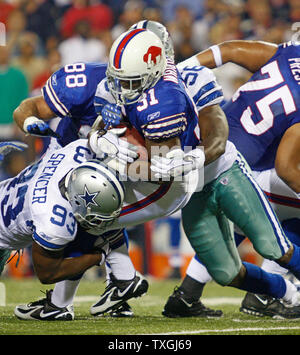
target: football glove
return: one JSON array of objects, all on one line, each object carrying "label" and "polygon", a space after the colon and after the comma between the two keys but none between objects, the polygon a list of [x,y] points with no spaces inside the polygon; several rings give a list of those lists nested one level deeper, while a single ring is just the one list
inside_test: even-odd
[{"label": "football glove", "polygon": [[[94,132],[89,139],[89,144],[92,150],[97,156],[99,158],[103,158],[103,155],[108,155],[109,157],[116,158],[123,163],[131,163],[138,158],[137,146],[127,142],[127,141],[119,138],[118,134],[111,133],[113,132],[108,132],[101,136],[99,136],[98,132]],[[123,129],[120,130],[123,132]]]},{"label": "football glove", "polygon": [[0,161],[3,161],[4,157],[5,156],[11,152],[14,151],[24,151],[24,149],[28,148],[28,145],[22,142],[14,141],[10,141],[12,142],[1,142],[0,145]]},{"label": "football glove", "polygon": [[104,121],[105,128],[103,129],[108,129],[109,127],[113,127],[119,125],[121,121],[122,117],[122,114],[121,109],[118,105],[114,104],[106,104],[103,108],[101,112],[103,123]]},{"label": "football glove", "polygon": [[47,136],[51,136],[56,138],[60,138],[60,136],[49,127],[48,123],[33,116],[30,116],[25,119],[23,126],[24,131],[27,133],[31,135],[44,137]]},{"label": "football glove", "polygon": [[151,160],[151,164],[150,168],[154,173],[154,177],[156,178],[169,180],[170,178],[174,178],[178,176],[183,176],[187,174],[191,171],[196,169],[200,169],[204,166],[205,158],[204,152],[202,148],[197,148],[185,154],[181,149],[175,149],[170,152],[166,154],[166,157],[162,157],[154,156]]}]

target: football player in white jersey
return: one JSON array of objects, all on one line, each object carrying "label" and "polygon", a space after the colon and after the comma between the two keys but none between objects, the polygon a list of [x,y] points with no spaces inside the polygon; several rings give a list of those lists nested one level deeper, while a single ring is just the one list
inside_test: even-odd
[{"label": "football player in white jersey", "polygon": [[[206,182],[208,182],[216,178],[216,174],[218,176],[223,172],[227,170],[230,165],[231,164],[232,164],[235,159],[234,153],[234,149],[229,151],[230,152],[228,161],[220,159],[217,163],[217,159],[224,153],[224,149],[226,152],[226,148],[221,144],[214,148],[213,144],[214,140],[213,138],[213,142],[211,142],[210,137],[205,134],[209,134],[209,129],[205,131],[205,128],[209,128],[202,122],[203,124],[201,128],[203,128],[202,133],[204,137],[204,141],[209,147],[213,147],[212,151],[214,151],[215,156],[210,161],[209,156],[209,149],[207,149],[207,164],[212,163],[207,170],[210,173],[205,176],[206,180],[207,178]],[[209,127],[211,129],[213,124],[217,122],[218,123],[222,126],[223,122],[222,121],[223,115],[219,115],[220,111],[214,111],[214,108],[216,109],[216,107],[213,107],[212,109],[212,113],[210,109],[210,114],[216,114],[211,116],[211,121],[207,119],[208,120],[204,119],[204,121]],[[184,161],[185,160],[181,160],[179,166],[178,163],[180,162],[176,161],[177,165],[175,163],[174,165],[174,160],[178,160],[177,159],[173,159],[173,164],[167,173],[174,176],[174,172],[177,173],[178,171],[178,165],[179,167],[183,165]],[[147,127],[151,130],[147,132],[145,130],[145,134],[147,134],[150,136],[158,133],[160,132],[152,132],[151,129],[155,129],[160,130],[162,126],[165,126],[165,124],[162,125],[159,123],[153,125],[153,128]],[[222,134],[218,138],[222,139],[218,142],[222,142],[226,144],[226,139],[224,139],[224,131],[222,130]],[[220,182],[225,184],[223,185],[227,185],[226,180]],[[172,125],[173,121],[168,120],[171,121],[166,125]],[[129,41],[131,37],[130,38],[128,34],[128,37],[126,37],[126,42],[127,40]],[[220,154],[218,156],[216,153],[217,149],[219,149],[218,153]],[[214,161],[215,159],[217,164],[213,164],[212,161]],[[202,118],[203,117],[207,118],[203,112]],[[164,165],[164,160],[161,161],[162,165]],[[159,166],[160,162],[157,163],[156,166]],[[215,116],[216,121],[212,118]],[[225,153],[223,158],[225,158],[227,154],[226,155]],[[213,130],[217,129],[213,126]],[[222,149],[220,149],[220,145],[221,145]],[[151,118],[155,118],[154,116]],[[254,276],[253,273],[252,276]],[[200,125],[201,127],[201,122]],[[242,167],[242,162],[241,165]]]},{"label": "football player in white jersey", "polygon": [[[205,64],[208,68],[213,68],[222,65],[222,56],[224,62],[231,61],[244,67],[252,72],[254,72],[264,64],[276,51],[277,47],[272,44],[249,41],[230,41],[222,43],[221,47],[215,46],[177,65],[183,75],[191,75],[197,67],[199,71]],[[254,177],[261,188],[267,196],[275,212],[289,237],[299,243],[298,230],[300,214],[300,204],[299,195],[290,187],[285,182],[279,178],[275,169],[268,169],[268,170],[257,172],[253,172]],[[191,262],[188,268],[186,277],[180,287],[176,289],[165,306],[164,313],[167,316],[181,317],[188,316],[197,315],[197,308],[202,306],[199,300],[202,293],[203,285],[211,279],[205,267],[195,258]],[[265,308],[264,314],[268,314],[268,310],[265,305],[266,301],[271,310],[269,315],[278,316],[283,316],[287,309],[283,303],[278,300],[271,299],[267,297],[262,301],[257,297],[247,294],[245,300],[249,303],[251,298],[252,308],[255,303],[260,307]],[[165,28],[159,24],[147,24],[146,21],[141,21],[137,26],[149,28],[153,27],[160,38],[165,38],[165,47],[170,48],[172,47]],[[262,269],[272,273],[279,273],[283,275],[287,274],[288,270],[281,267],[276,263],[264,258]],[[294,180],[294,186],[297,186],[296,174],[293,175],[294,168],[291,164],[291,169],[281,169],[281,174],[285,176],[288,175],[287,181],[292,176]],[[192,80],[185,80],[189,91],[195,87],[195,94],[201,86],[201,82],[195,82],[191,85]],[[180,301],[183,299],[190,302],[190,307],[186,307],[185,303]],[[241,236],[244,234],[236,227],[237,235]],[[259,314],[259,309],[253,309],[253,314]],[[247,59],[250,54],[255,59],[251,61]],[[291,161],[292,165],[297,161]],[[168,53],[173,53],[171,49]],[[245,301],[242,306],[246,306]],[[284,161],[285,157],[281,155]],[[222,54],[220,50],[222,47]]]},{"label": "football player in white jersey", "polygon": [[[185,180],[159,184],[149,183],[127,180],[122,182],[118,174],[101,162],[91,150],[87,139],[81,139],[73,142],[63,148],[48,152],[44,157],[24,170],[15,177],[4,181],[0,185],[2,218],[0,224],[0,237],[1,265],[5,263],[8,251],[19,250],[32,244],[32,257],[36,273],[42,283],[48,284],[71,278],[78,279],[86,269],[104,261],[103,253],[106,256],[114,274],[119,280],[119,290],[126,290],[122,297],[122,303],[125,295],[130,298],[147,292],[148,284],[142,277],[135,275],[135,270],[132,264],[125,274],[132,273],[131,281],[125,281],[122,277],[122,267],[118,267],[114,260],[114,251],[121,254],[125,247],[124,242],[124,227],[137,224],[175,212],[186,204],[192,192],[188,192]],[[47,297],[47,307],[33,305],[16,308],[16,315],[23,319],[51,319],[68,320],[73,319],[72,309],[65,307],[55,307],[51,302],[50,293]],[[93,308],[94,314],[103,309],[99,304]],[[120,300],[111,300],[111,306],[115,306]]]},{"label": "football player in white jersey", "polygon": [[[134,31],[130,32],[126,35],[124,35],[124,37],[121,42],[120,42],[116,48],[116,53],[114,57],[114,67],[118,67],[119,63],[119,62],[115,60],[115,59],[119,57],[117,56],[118,52],[122,46],[126,46],[138,32],[138,29],[142,30],[143,29],[147,28],[149,22],[147,21],[143,21],[136,27],[138,28]],[[152,162],[156,172],[161,174],[160,176],[164,177],[165,176],[171,175],[172,167],[172,158],[168,159],[164,159],[163,157],[160,162]],[[189,80],[195,82],[198,75],[192,72],[203,70],[203,67],[199,67],[187,68],[183,68],[190,72],[189,74],[187,75],[192,76],[187,79],[186,77],[186,84]],[[257,184],[254,179],[253,180],[250,174],[248,174],[245,166],[241,168],[250,180],[252,185],[255,186],[256,191],[258,191],[262,198],[263,195]],[[202,104],[202,105],[205,104],[206,100],[206,96],[210,96],[211,92],[216,91],[213,85],[208,88],[206,88],[206,91],[203,99],[199,100]],[[258,273],[254,270],[255,266],[247,264],[248,265],[243,264],[245,265],[247,269],[247,277],[251,277],[249,275],[253,275]],[[229,184],[227,183],[234,177],[230,176],[232,177],[224,177],[224,178],[221,182],[221,184],[225,185]],[[146,137],[150,137],[151,140],[150,134],[158,136],[158,133],[147,132],[147,129],[144,129],[143,132]],[[265,281],[262,282],[262,279],[260,279],[261,285],[262,286],[261,291],[269,291],[268,287],[265,287],[266,285]],[[198,87],[198,93],[196,87],[196,91],[194,96],[193,97],[194,101],[198,103],[198,97],[195,96],[201,94],[201,89],[200,91]],[[258,247],[258,249],[264,248],[260,241],[258,240],[253,240],[254,243],[256,243],[256,247]],[[296,259],[297,257],[298,259],[298,246],[294,245],[291,250],[294,248],[296,251],[294,254]],[[261,221],[262,228],[260,231],[256,231],[257,235],[258,235],[265,232],[262,231],[265,222]],[[270,223],[273,224],[276,219],[274,213],[272,218],[270,214]],[[287,312],[286,316],[289,317],[293,316],[292,317],[296,316],[299,317],[299,315],[292,315],[292,312]],[[151,125],[152,123],[151,130],[153,125],[158,131],[159,124],[155,125],[152,120]],[[113,122],[115,121],[115,117],[112,117],[111,121],[110,121],[109,117],[106,122]],[[199,117],[200,122],[199,123],[201,129],[201,115],[203,119],[203,112],[201,113]],[[201,133],[204,132],[203,136],[205,142],[205,138],[206,134],[205,130],[201,130]],[[265,200],[265,202],[263,202],[266,208],[269,209],[268,204]],[[256,215],[259,219],[263,214],[264,213],[260,213]],[[238,225],[240,221],[239,219],[232,215],[233,220],[239,220]],[[131,122],[135,125],[136,123],[135,118],[133,118]],[[138,107],[137,110],[140,111],[145,108],[143,107]],[[250,223],[249,226],[255,224],[254,219],[251,223],[248,221]],[[297,268],[292,267],[295,269],[296,274],[298,273]],[[253,235],[253,230],[251,233],[250,230],[247,232]],[[210,164],[209,167],[210,168],[215,164]],[[251,198],[253,198],[252,202],[254,202],[254,194]],[[231,211],[227,211],[228,214],[231,215]],[[210,262],[208,258],[207,263],[208,265]],[[117,116],[117,112],[114,112],[115,116]],[[187,215],[187,220],[191,217]],[[144,127],[147,127],[147,124],[144,124]],[[209,266],[212,268],[215,266],[211,265]],[[120,73],[120,81],[122,75]],[[176,167],[177,171],[178,169],[178,164]],[[192,203],[197,203],[195,198],[195,201]],[[189,228],[189,224],[187,224],[187,228]],[[98,103],[100,103],[101,105],[101,103],[100,99]],[[191,83],[188,84],[192,87]],[[210,160],[207,164],[211,163]],[[124,65],[123,63],[124,67],[126,67],[125,63]],[[110,112],[113,112],[112,108]],[[159,136],[162,136],[161,132]],[[278,234],[278,238],[282,238],[279,236]],[[251,288],[247,290],[249,291],[252,288],[250,287]],[[193,80],[191,77],[194,76]],[[161,118],[157,121],[162,120]],[[250,199],[250,194],[248,196]],[[265,255],[269,254],[267,252]],[[156,90],[156,94],[158,95],[157,92]],[[252,283],[250,282],[249,286]],[[226,152],[224,155],[226,156]],[[197,232],[193,231],[196,232],[195,237],[197,233]],[[149,114],[148,117],[150,117]],[[245,190],[247,190],[246,187]],[[224,198],[227,199],[227,197]],[[221,275],[220,276],[222,279]]]}]

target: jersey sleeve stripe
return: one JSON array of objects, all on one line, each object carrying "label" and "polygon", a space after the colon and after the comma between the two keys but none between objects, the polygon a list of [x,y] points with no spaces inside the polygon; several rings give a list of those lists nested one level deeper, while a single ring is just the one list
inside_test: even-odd
[{"label": "jersey sleeve stripe", "polygon": [[59,245],[52,243],[49,242],[40,237],[35,231],[33,234],[33,239],[41,246],[46,249],[51,250],[60,250],[64,248],[66,246]]},{"label": "jersey sleeve stripe", "polygon": [[[218,85],[213,81],[210,82],[202,87],[193,97],[194,102],[196,102],[201,99],[201,97],[212,90],[217,88]],[[220,87],[219,88],[220,90]]]},{"label": "jersey sleeve stripe", "polygon": [[156,131],[152,133],[145,131],[144,132],[145,137],[151,139],[159,139],[164,138],[164,139],[177,136],[178,135],[184,131],[185,131],[186,127],[185,126],[181,127],[178,127],[178,126],[174,128],[169,130],[165,130],[161,132],[158,132]]},{"label": "jersey sleeve stripe", "polygon": [[[168,116],[161,118],[155,120],[150,123],[152,124],[156,124],[163,121],[170,120],[171,120],[177,117],[185,115],[184,114],[184,112],[182,112],[177,114],[169,116]],[[142,128],[143,128],[150,124],[148,123],[143,125],[142,124]]]},{"label": "jersey sleeve stripe", "polygon": [[58,112],[59,112],[64,116],[68,115],[68,111],[64,105],[60,102],[51,85],[50,79],[48,79],[47,84],[46,82],[45,89],[47,94],[50,100]]},{"label": "jersey sleeve stripe", "polygon": [[175,125],[173,124],[183,123],[186,125],[187,125],[187,121],[185,117],[183,116],[180,117],[172,120],[165,121],[165,122],[150,124],[146,126],[147,131],[148,130],[152,130],[155,129],[155,130],[170,126]]},{"label": "jersey sleeve stripe", "polygon": [[51,80],[48,79],[48,80],[50,87],[51,90],[55,98],[60,105],[64,108],[67,113],[68,113],[68,109],[67,108],[60,100],[56,94],[55,90],[53,88]]},{"label": "jersey sleeve stripe", "polygon": [[213,104],[213,100],[214,102],[218,97],[220,101],[221,102],[223,98],[223,93],[218,90],[216,91],[215,91],[209,95],[202,99],[197,102],[196,105],[198,109],[208,105],[209,104]]}]

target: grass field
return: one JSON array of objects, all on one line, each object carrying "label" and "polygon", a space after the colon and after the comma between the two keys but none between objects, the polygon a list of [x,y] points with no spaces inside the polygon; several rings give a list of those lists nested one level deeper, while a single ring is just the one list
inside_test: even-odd
[{"label": "grass field", "polygon": [[149,279],[150,286],[147,295],[141,298],[131,300],[130,303],[136,315],[129,319],[119,319],[108,317],[94,317],[89,314],[90,307],[104,290],[105,284],[103,278],[95,281],[82,280],[74,303],[75,315],[75,320],[70,322],[58,322],[22,321],[16,318],[13,313],[14,307],[18,304],[36,300],[45,296],[40,292],[51,288],[51,285],[41,285],[35,278],[23,280],[4,278],[0,281],[6,285],[6,307],[0,307],[0,335],[150,335],[154,336],[219,335],[300,335],[300,321],[281,321],[245,315],[239,312],[239,308],[244,292],[230,288],[224,288],[211,282],[206,286],[202,299],[207,306],[224,310],[224,316],[218,320],[195,318],[173,319],[165,318],[161,314],[164,304],[176,285],[176,281]]}]

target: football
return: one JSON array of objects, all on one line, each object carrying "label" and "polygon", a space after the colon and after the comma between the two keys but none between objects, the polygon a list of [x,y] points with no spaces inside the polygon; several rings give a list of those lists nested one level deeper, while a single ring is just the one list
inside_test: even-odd
[{"label": "football", "polygon": [[127,125],[127,129],[121,139],[125,139],[130,143],[135,145],[139,147],[138,148],[139,159],[144,160],[148,160],[148,156],[146,148],[144,139],[137,130],[133,127],[128,127]]}]

